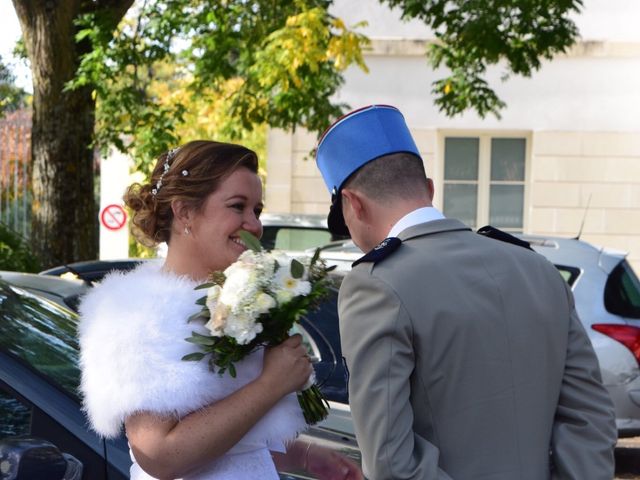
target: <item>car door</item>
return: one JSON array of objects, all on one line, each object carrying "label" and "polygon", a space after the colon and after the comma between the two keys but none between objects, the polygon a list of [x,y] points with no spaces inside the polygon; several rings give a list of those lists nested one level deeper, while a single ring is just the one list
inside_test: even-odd
[{"label": "car door", "polygon": [[316,377],[316,381],[325,397],[329,400],[342,403],[348,403],[347,379],[348,380],[347,370],[344,364],[340,343],[337,304],[337,289],[333,288],[328,298],[323,301],[318,308],[305,314],[300,321],[306,335],[305,338],[313,360]]},{"label": "car door", "polygon": [[77,387],[79,380],[77,341],[75,335],[77,318],[75,314],[47,300],[0,281],[0,436],[27,435],[47,440],[64,452],[73,456],[83,464],[83,480],[123,480],[128,477],[128,463],[109,464],[104,442],[88,428],[77,394]]}]

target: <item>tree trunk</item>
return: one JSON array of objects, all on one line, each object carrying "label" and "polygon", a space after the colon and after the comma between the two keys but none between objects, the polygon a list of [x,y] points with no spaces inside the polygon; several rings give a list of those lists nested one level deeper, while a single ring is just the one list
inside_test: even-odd
[{"label": "tree trunk", "polygon": [[31,242],[35,252],[41,257],[44,267],[98,258],[98,214],[94,186],[94,153],[91,147],[95,120],[95,104],[90,87],[64,92],[64,85],[74,77],[81,55],[89,49],[88,45],[75,43],[76,28],[74,21],[80,13],[86,13],[82,8],[107,8],[115,18],[114,28],[133,1],[85,2],[78,0],[12,0],[22,28],[24,42],[30,60],[33,79],[32,181],[33,189]]}]

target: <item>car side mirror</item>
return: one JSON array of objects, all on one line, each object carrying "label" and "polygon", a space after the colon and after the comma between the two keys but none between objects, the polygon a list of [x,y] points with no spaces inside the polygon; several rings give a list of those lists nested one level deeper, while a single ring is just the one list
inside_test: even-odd
[{"label": "car side mirror", "polygon": [[63,453],[53,444],[43,439],[27,436],[17,436],[0,439],[0,477],[4,480],[31,480],[35,479],[60,480],[80,480],[82,476],[82,464],[73,456]]}]

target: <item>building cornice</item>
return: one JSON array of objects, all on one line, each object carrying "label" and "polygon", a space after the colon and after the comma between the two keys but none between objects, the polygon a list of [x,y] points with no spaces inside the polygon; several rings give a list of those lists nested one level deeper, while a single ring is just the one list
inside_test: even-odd
[{"label": "building cornice", "polygon": [[[640,57],[640,42],[628,42],[579,40],[565,53],[558,56],[564,57],[590,57],[623,58]],[[385,38],[372,38],[369,45],[364,50],[365,55],[370,56],[421,56],[426,54],[429,45],[435,42],[435,40],[417,39]]]}]

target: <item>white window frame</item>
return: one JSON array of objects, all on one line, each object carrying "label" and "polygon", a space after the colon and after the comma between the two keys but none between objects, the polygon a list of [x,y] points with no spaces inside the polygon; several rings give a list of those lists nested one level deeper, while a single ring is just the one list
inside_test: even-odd
[{"label": "white window frame", "polygon": [[[490,131],[468,130],[442,130],[438,132],[437,164],[437,177],[433,177],[436,187],[436,198],[435,205],[442,210],[444,206],[445,138],[479,138],[478,184],[476,222],[476,229],[489,224],[491,174],[491,139],[496,138],[516,138],[525,140],[525,154],[524,177],[523,182],[503,181],[494,181],[493,184],[523,184],[523,217],[522,232],[527,232],[530,219],[531,171],[531,154],[532,136],[530,131],[504,131],[494,130]],[[506,231],[519,232],[521,229],[501,228]]]}]

